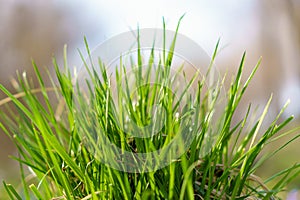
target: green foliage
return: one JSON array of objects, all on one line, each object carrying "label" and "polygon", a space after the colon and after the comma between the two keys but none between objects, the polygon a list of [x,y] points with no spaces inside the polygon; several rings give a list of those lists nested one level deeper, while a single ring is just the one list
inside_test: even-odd
[{"label": "green foliage", "polygon": [[[185,73],[183,67],[178,69],[174,76],[170,72],[176,38],[176,34],[169,50],[164,49],[164,55],[158,67],[154,67],[154,48],[145,68],[140,50],[137,51],[137,66],[124,66],[122,62],[115,70],[116,77],[112,78],[101,61],[93,67],[84,62],[90,78],[85,81],[89,89],[83,93],[78,83],[73,80],[67,64],[66,52],[64,73],[53,59],[58,85],[46,87],[37,66],[33,63],[39,85],[36,90],[25,76],[19,76],[20,95],[14,95],[0,84],[0,88],[16,106],[18,113],[0,113],[5,122],[0,126],[14,142],[18,149],[20,157],[12,157],[20,163],[23,187],[21,192],[5,182],[3,183],[10,199],[101,199],[244,199],[254,197],[262,199],[275,199],[291,179],[300,173],[300,165],[296,164],[290,168],[278,173],[264,181],[255,176],[255,172],[264,161],[277,152],[272,152],[259,159],[260,154],[266,145],[280,137],[283,128],[292,120],[292,116],[279,123],[280,118],[285,106],[266,130],[262,130],[262,124],[267,113],[272,97],[268,102],[262,114],[253,125],[248,123],[251,111],[250,104],[243,119],[236,123],[232,121],[238,105],[259,65],[260,60],[245,83],[241,82],[245,58],[245,53],[225,99],[221,99],[225,103],[222,112],[217,119],[215,114],[225,78],[217,81],[212,85],[205,89],[205,84],[217,53],[217,46],[212,58],[211,66],[202,78],[198,72],[187,80],[182,92],[172,92],[163,86],[172,87],[174,77]],[[108,155],[111,153],[93,143],[89,146],[85,145],[85,140],[104,134],[115,145],[123,151],[148,153],[163,148],[177,135],[191,128],[196,133],[189,148],[178,158],[165,167],[150,171],[129,172],[116,170],[106,165],[94,156],[104,152]],[[127,109],[131,119],[137,124],[143,126],[149,124],[149,114],[155,103],[166,109],[166,119],[160,132],[148,138],[133,138],[120,128],[120,124],[126,124],[125,112],[119,112]],[[132,70],[136,86],[144,85],[136,90],[136,96],[140,97],[136,106],[129,86],[127,73],[130,68]],[[28,166],[34,173],[34,179],[28,182],[23,167]],[[194,86],[196,93],[193,97],[187,91]],[[146,129],[144,134],[148,134],[160,124],[155,124],[151,129]],[[272,179],[277,181],[270,189],[266,186]],[[149,84],[152,78],[157,83],[166,83],[165,85]],[[211,145],[207,154],[203,155],[203,149]],[[116,92],[112,90],[111,81],[116,85]],[[49,96],[56,94],[54,104]],[[135,131],[134,127],[129,124],[128,131]],[[180,108],[180,102],[185,102],[184,108]],[[215,142],[209,143],[211,137],[215,137]],[[113,98],[113,93],[117,93],[117,98]],[[278,149],[283,149],[290,141]],[[175,115],[180,111],[179,119]],[[121,82],[125,81],[125,89]],[[288,135],[294,131],[287,131]],[[79,108],[85,112],[80,112]],[[90,52],[87,46],[89,56]]]}]

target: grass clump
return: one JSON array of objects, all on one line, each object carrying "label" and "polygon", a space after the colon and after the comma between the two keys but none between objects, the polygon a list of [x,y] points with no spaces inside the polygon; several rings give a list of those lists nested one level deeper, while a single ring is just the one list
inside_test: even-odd
[{"label": "grass clump", "polygon": [[[272,152],[259,157],[265,146],[285,134],[290,134],[293,130],[282,133],[283,128],[291,121],[293,116],[279,122],[283,109],[265,131],[261,128],[272,98],[268,102],[260,117],[253,124],[249,125],[251,106],[248,107],[245,117],[237,122],[232,121],[238,105],[260,63],[255,67],[245,83],[241,83],[245,58],[244,54],[237,72],[225,97],[221,95],[224,79],[216,80],[214,84],[206,85],[218,50],[217,46],[211,60],[211,64],[204,76],[197,72],[190,78],[181,74],[186,74],[184,67],[179,67],[175,70],[171,67],[176,39],[176,35],[169,50],[164,49],[164,57],[155,66],[153,48],[150,52],[149,61],[144,61],[139,47],[137,51],[137,62],[133,61],[130,66],[125,66],[121,59],[119,66],[114,69],[115,77],[109,74],[105,64],[100,61],[96,64],[83,60],[88,76],[84,81],[85,89],[83,91],[78,81],[74,81],[65,59],[64,72],[53,59],[58,85],[53,81],[52,87],[46,87],[37,66],[32,63],[40,86],[36,87],[24,76],[19,76],[18,80],[20,93],[14,95],[0,84],[0,88],[16,106],[17,113],[0,113],[5,123],[0,125],[5,132],[14,142],[18,149],[19,157],[12,157],[20,163],[22,190],[15,189],[11,184],[3,183],[10,199],[133,199],[276,199],[291,179],[300,173],[299,163],[294,165],[263,181],[254,174],[261,164],[277,152]],[[216,111],[220,99],[224,104],[220,114]],[[176,80],[185,81],[182,88],[178,88]],[[298,136],[277,149],[279,151]],[[271,188],[266,186],[272,181],[276,181]],[[172,142],[178,144],[167,149]],[[27,173],[25,166],[29,167],[31,174]],[[50,100],[55,93],[55,100]],[[141,137],[134,137],[137,132]],[[90,52],[87,45],[87,50],[90,58]],[[177,78],[184,76],[184,80]]]}]

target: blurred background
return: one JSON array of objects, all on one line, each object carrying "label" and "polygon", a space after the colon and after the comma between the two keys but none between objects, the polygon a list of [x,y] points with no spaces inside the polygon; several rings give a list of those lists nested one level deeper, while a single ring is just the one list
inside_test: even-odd
[{"label": "blurred background", "polygon": [[[46,1],[30,0],[0,0],[0,83],[12,91],[11,79],[16,78],[16,71],[22,72],[26,71],[28,77],[33,75],[31,64],[31,59],[35,60],[42,72],[46,69],[53,73],[51,60],[54,55],[61,62],[64,43],[68,45],[69,64],[71,68],[78,63],[79,59],[77,48],[84,50],[83,36],[87,37],[91,50],[100,43],[117,34],[137,28],[162,28],[162,17],[164,16],[167,28],[174,31],[179,18],[185,13],[179,32],[197,42],[211,56],[219,37],[221,41],[221,48],[216,64],[221,74],[227,72],[229,80],[236,71],[243,53],[247,51],[245,79],[262,55],[263,61],[240,107],[242,113],[250,102],[255,106],[259,105],[262,109],[273,92],[273,101],[268,118],[272,119],[280,110],[287,100],[292,100],[284,116],[294,115],[295,119],[291,127],[299,125],[300,107],[300,0],[247,0],[242,3],[236,0],[220,1],[198,1],[194,0],[175,2],[170,0],[162,1],[157,0],[149,1],[130,0],[126,1],[117,0],[103,1],[50,0]],[[4,133],[0,131],[0,179],[9,182],[13,180],[18,180],[18,166],[16,162],[8,158],[9,155],[16,155],[16,151],[12,143]],[[290,166],[300,161],[300,142],[297,141],[266,163],[258,174],[263,177]],[[298,178],[289,186],[289,190],[300,188],[300,179]],[[282,142],[268,148],[272,150],[277,148]],[[0,99],[6,98],[4,94],[0,92]]]}]

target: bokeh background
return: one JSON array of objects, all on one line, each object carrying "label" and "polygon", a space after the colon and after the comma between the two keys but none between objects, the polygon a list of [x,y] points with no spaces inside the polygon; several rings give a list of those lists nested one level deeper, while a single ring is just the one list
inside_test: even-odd
[{"label": "bokeh background", "polygon": [[[271,120],[288,99],[292,100],[284,116],[294,115],[295,119],[291,127],[299,125],[300,107],[300,0],[246,0],[242,2],[235,0],[198,1],[194,0],[184,1],[160,0],[144,1],[133,0],[123,1],[119,0],[103,1],[50,0],[46,1],[30,0],[0,0],[0,83],[11,90],[13,89],[11,82],[16,76],[16,71],[22,72],[26,71],[28,76],[33,76],[31,62],[33,58],[42,72],[46,67],[50,72],[54,72],[51,60],[54,55],[61,62],[64,43],[68,45],[69,64],[71,68],[79,63],[77,48],[84,49],[83,37],[86,36],[92,49],[105,40],[120,33],[137,28],[162,28],[162,17],[164,16],[167,28],[174,31],[179,18],[185,13],[179,32],[196,41],[211,56],[219,37],[221,41],[221,48],[217,60],[217,66],[220,74],[228,73],[228,78],[235,73],[243,53],[246,49],[247,55],[245,75],[249,74],[251,70],[262,55],[263,61],[240,107],[241,117],[249,102],[262,109],[273,92],[273,102],[267,118]],[[0,131],[0,179],[12,182],[18,180],[18,166],[16,162],[8,158],[9,155],[16,155],[16,151],[12,143],[4,133]],[[266,163],[262,169],[258,172],[260,176],[265,177],[281,169],[287,168],[300,160],[300,142],[297,141]],[[298,178],[289,186],[288,190],[300,188],[300,179]],[[271,151],[280,145],[283,141],[267,148]],[[6,97],[0,92],[0,100]]]}]

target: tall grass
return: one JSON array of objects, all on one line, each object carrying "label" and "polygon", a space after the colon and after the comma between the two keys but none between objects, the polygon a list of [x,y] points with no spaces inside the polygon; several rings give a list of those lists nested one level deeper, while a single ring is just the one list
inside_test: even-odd
[{"label": "tall grass", "polygon": [[[127,67],[121,61],[119,66],[115,68],[115,77],[108,73],[105,62],[91,63],[82,56],[88,76],[85,81],[85,91],[73,77],[68,67],[66,52],[63,71],[58,65],[55,59],[53,59],[58,85],[53,81],[50,87],[46,86],[38,68],[33,61],[33,66],[39,85],[35,86],[24,74],[19,76],[19,93],[14,95],[0,84],[0,88],[8,97],[7,101],[12,101],[17,109],[17,113],[0,113],[4,121],[0,126],[16,145],[20,157],[11,157],[20,163],[22,189],[17,189],[10,184],[2,182],[10,199],[146,199],[276,199],[290,181],[300,173],[300,165],[296,164],[263,181],[254,174],[265,160],[277,153],[273,152],[261,153],[265,146],[286,134],[290,134],[297,130],[281,131],[294,117],[290,117],[279,122],[286,105],[265,130],[261,127],[270,106],[272,95],[260,116],[253,124],[249,124],[251,113],[251,103],[246,110],[246,114],[239,122],[234,122],[233,117],[244,94],[260,63],[259,61],[246,81],[242,83],[242,74],[246,55],[243,54],[240,65],[228,91],[225,96],[221,95],[225,77],[216,81],[210,85],[205,84],[209,78],[218,49],[218,45],[213,53],[210,67],[207,72],[194,74],[188,79],[184,66],[172,70],[172,62],[176,38],[176,34],[170,49],[163,49],[165,53],[158,64],[154,64],[154,49],[152,49],[148,60],[144,60],[140,49],[137,50],[137,60]],[[292,140],[278,148],[279,152],[300,135],[296,135]],[[180,89],[176,84],[180,77],[185,77]],[[216,111],[222,99],[224,108],[220,112]],[[92,56],[86,41],[86,46],[89,57]],[[175,148],[168,149],[173,140]],[[55,101],[49,101],[55,93]],[[139,131],[141,137],[133,137]],[[32,173],[26,172],[28,167]],[[267,186],[272,181],[272,187]]]}]

